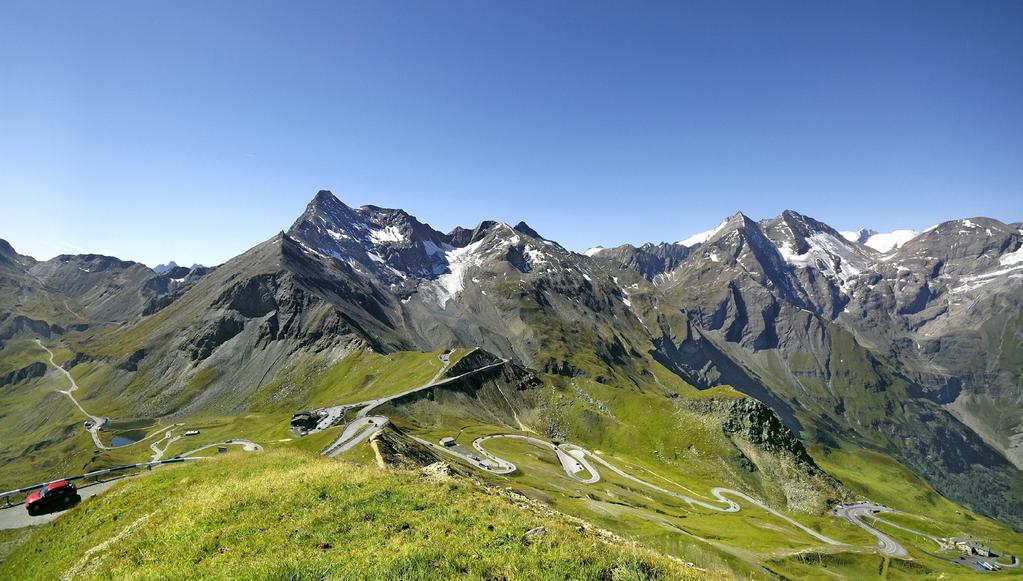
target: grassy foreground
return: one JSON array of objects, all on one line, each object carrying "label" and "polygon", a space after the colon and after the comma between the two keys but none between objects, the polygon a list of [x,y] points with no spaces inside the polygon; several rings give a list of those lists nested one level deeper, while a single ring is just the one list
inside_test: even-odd
[{"label": "grassy foreground", "polygon": [[[428,578],[521,579],[716,579],[724,574],[687,568],[684,564],[645,549],[618,541],[605,542],[598,534],[561,517],[544,514],[461,480],[430,480],[415,472],[398,472],[328,460],[295,450],[277,450],[259,454],[238,453],[206,462],[163,469],[124,482],[39,529],[0,565],[0,579],[110,578],[225,578],[314,579],[333,578],[413,579]],[[546,533],[528,541],[524,532],[542,525]]]}]

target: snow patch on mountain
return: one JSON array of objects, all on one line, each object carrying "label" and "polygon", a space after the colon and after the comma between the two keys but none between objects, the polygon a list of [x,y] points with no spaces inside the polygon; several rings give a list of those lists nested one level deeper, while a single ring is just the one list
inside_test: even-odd
[{"label": "snow patch on mountain", "polygon": [[1002,255],[999,259],[999,264],[1002,268],[974,275],[962,277],[958,279],[959,285],[950,289],[950,293],[957,294],[972,291],[982,287],[1006,275],[1010,278],[1018,278],[1022,275],[1019,271],[1023,270],[1023,247],[1012,252]]},{"label": "snow patch on mountain", "polygon": [[865,242],[865,245],[883,253],[887,253],[900,247],[919,234],[913,230],[904,229],[885,233],[879,233],[872,236]]},{"label": "snow patch on mountain", "polygon": [[722,230],[727,225],[727,219],[719,224],[716,228],[709,230],[697,233],[683,240],[678,241],[679,244],[689,247],[706,242],[709,239]]},{"label": "snow patch on mountain", "polygon": [[855,232],[851,231],[843,231],[839,233],[847,240],[865,245],[882,253],[888,253],[900,247],[919,234],[917,231],[908,229],[901,229],[883,233],[872,230],[864,229]]},{"label": "snow patch on mountain", "polygon": [[464,278],[470,267],[478,266],[482,263],[482,259],[478,251],[485,240],[481,240],[461,248],[456,248],[444,252],[444,256],[447,263],[449,272],[438,276],[433,285],[434,293],[438,306],[445,309],[447,302],[464,290]]},{"label": "snow patch on mountain", "polygon": [[375,244],[398,243],[403,243],[408,242],[408,238],[395,226],[389,225],[383,228],[372,230],[370,233],[370,238]]},{"label": "snow patch on mountain", "polygon": [[1010,278],[1017,276],[1015,273],[1023,268],[1023,264],[1017,264],[1010,267],[974,276],[963,277],[959,279],[960,285],[951,289],[950,292],[955,293],[967,292],[981,287],[995,280],[1004,275],[1010,275]]},{"label": "snow patch on mountain", "polygon": [[348,234],[340,231],[329,228],[325,228],[325,232],[326,232],[328,236],[335,240],[347,240],[351,238]]},{"label": "snow patch on mountain", "polygon": [[1013,252],[1002,255],[999,259],[1000,264],[1004,266],[1016,265],[1022,263],[1023,263],[1023,245],[1020,248]]},{"label": "snow patch on mountain", "polygon": [[448,244],[444,244],[442,248],[429,240],[423,240],[423,245],[426,253],[431,256],[441,255],[449,251],[454,250],[454,247]]},{"label": "snow patch on mountain", "polygon": [[877,231],[869,229],[861,229],[857,231],[842,231],[838,232],[848,241],[863,244],[873,235],[877,234]]},{"label": "snow patch on mountain", "polygon": [[601,246],[596,246],[586,250],[584,253],[587,256],[591,257],[607,249]]},{"label": "snow patch on mountain", "polygon": [[531,267],[535,268],[536,265],[546,263],[547,259],[545,255],[541,250],[533,248],[532,246],[527,244],[524,249],[524,253],[528,259]]},{"label": "snow patch on mountain", "polygon": [[777,247],[778,251],[787,264],[798,267],[814,267],[837,278],[844,288],[851,278],[859,274],[867,266],[866,262],[849,249],[846,242],[835,237],[830,234],[821,232],[812,235],[806,238],[806,242],[809,248],[804,254],[798,254],[787,242]]}]

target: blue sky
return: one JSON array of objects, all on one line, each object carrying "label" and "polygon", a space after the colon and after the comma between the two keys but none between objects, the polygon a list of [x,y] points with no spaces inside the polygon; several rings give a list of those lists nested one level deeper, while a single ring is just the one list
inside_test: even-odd
[{"label": "blue sky", "polygon": [[152,264],[163,261],[218,263],[287,228],[319,188],[328,188],[349,204],[402,207],[442,231],[488,219],[526,222],[570,248],[682,239],[739,210],[759,219],[792,208],[841,228],[923,228],[945,219],[984,215],[1011,222],[1023,216],[1023,1],[975,2],[455,2],[4,2],[0,46],[0,237],[40,259],[67,252],[103,252]]}]

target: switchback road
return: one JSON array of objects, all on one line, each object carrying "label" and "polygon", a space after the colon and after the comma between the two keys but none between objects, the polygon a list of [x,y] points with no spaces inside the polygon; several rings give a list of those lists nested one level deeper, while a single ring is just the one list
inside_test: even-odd
[{"label": "switchback road", "polygon": [[335,457],[369,438],[389,423],[389,418],[379,415],[369,415],[371,411],[387,403],[414,393],[444,385],[487,370],[505,365],[508,361],[504,360],[472,370],[457,376],[438,381],[438,379],[448,367],[448,359],[442,358],[442,368],[429,383],[386,397],[348,404],[342,404],[317,410],[325,416],[306,435],[327,429],[343,419],[348,410],[359,409],[354,420],[347,424],[338,438],[323,450],[320,454]]},{"label": "switchback road", "polygon": [[866,523],[863,519],[882,512],[893,512],[892,509],[873,503],[864,502],[848,505],[839,505],[833,509],[832,514],[849,522],[863,529],[878,539],[878,547],[882,553],[895,557],[904,558],[908,556],[908,551],[891,537]]},{"label": "switchback road", "polygon": [[[666,495],[674,497],[689,504],[720,512],[738,512],[741,506],[724,495],[737,497],[757,506],[817,539],[830,545],[844,545],[845,543],[832,539],[796,521],[754,498],[740,491],[721,487],[713,488],[710,493],[718,504],[714,504],[669,490],[636,477],[620,469],[596,454],[582,447],[572,444],[558,444],[530,436],[514,434],[495,434],[477,438],[472,445],[486,460],[477,460],[460,453],[452,447],[447,447],[416,439],[446,453],[460,458],[472,465],[491,473],[507,474],[515,471],[516,466],[509,461],[500,458],[485,450],[481,443],[496,438],[505,438],[523,441],[549,449],[555,452],[564,470],[569,477],[582,483],[591,484],[600,481],[600,475],[587,458],[628,480]],[[588,473],[588,477],[580,477],[579,473]]]}]

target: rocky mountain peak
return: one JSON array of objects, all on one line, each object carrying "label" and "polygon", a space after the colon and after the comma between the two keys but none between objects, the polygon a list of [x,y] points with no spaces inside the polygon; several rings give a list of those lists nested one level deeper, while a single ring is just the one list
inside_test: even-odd
[{"label": "rocky mountain peak", "polygon": [[0,261],[15,262],[17,261],[18,255],[14,249],[6,240],[0,239]]},{"label": "rocky mountain peak", "polygon": [[764,220],[759,222],[764,232],[779,248],[784,248],[783,255],[788,251],[798,255],[806,254],[815,245],[828,245],[832,251],[841,255],[861,255],[862,251],[849,241],[840,233],[828,225],[815,219],[791,210],[785,210],[782,214],[772,219]]},{"label": "rocky mountain peak", "polygon": [[311,204],[326,204],[341,203],[339,199],[329,190],[319,190],[310,203]]},{"label": "rocky mountain peak", "polygon": [[180,267],[175,261],[171,260],[170,262],[164,263],[159,264],[152,269],[155,273],[160,274],[174,269]]},{"label": "rocky mountain peak", "polygon": [[960,292],[970,291],[982,288],[986,290],[1000,287],[997,280],[1011,285],[1023,267],[1023,233],[1020,229],[989,218],[971,218],[945,222],[929,229],[907,242],[892,255],[886,258],[893,267],[926,272],[954,283],[953,290]]},{"label": "rocky mountain peak", "polygon": [[539,233],[532,228],[524,221],[521,221],[513,227],[514,230],[540,240],[544,239]]},{"label": "rocky mountain peak", "polygon": [[322,223],[330,223],[334,225],[340,225],[359,221],[353,209],[345,204],[328,190],[320,190],[309,203],[304,212],[292,226],[292,230],[296,229],[302,221],[318,221]]},{"label": "rocky mountain peak", "polygon": [[737,212],[719,224],[716,228],[695,234],[683,240],[678,241],[676,244],[690,248],[700,245],[705,245],[717,240],[731,235],[736,232],[743,231],[747,231],[751,228],[756,229],[757,227],[756,223],[741,212]]},{"label": "rocky mountain peak", "polygon": [[734,214],[727,219],[725,229],[733,228],[738,229],[750,227],[756,225],[756,221],[750,218],[742,212],[740,211]]},{"label": "rocky mountain peak", "polygon": [[56,256],[51,262],[55,261],[62,263],[76,265],[85,272],[98,272],[112,268],[121,269],[126,269],[137,264],[136,262],[122,260],[115,257],[97,254],[88,254],[66,255]]},{"label": "rocky mountain peak", "polygon": [[353,210],[328,191],[322,190],[317,194],[287,233],[306,251],[342,263],[361,272],[371,273],[388,285],[397,284],[411,276],[430,276],[442,262],[441,255],[449,245],[447,237],[419,221],[405,211],[368,205]]},{"label": "rocky mountain peak", "polygon": [[519,233],[540,240],[544,239],[525,223],[521,222],[514,228],[502,222],[491,220],[484,220],[471,230],[461,227],[457,227],[448,234],[449,241],[454,247],[459,248],[478,242],[490,235],[496,233],[502,236],[513,236]]},{"label": "rocky mountain peak", "polygon": [[494,229],[501,225],[496,221],[490,220],[484,220],[477,225],[475,229],[473,229],[467,243],[470,244],[480,241]]}]

